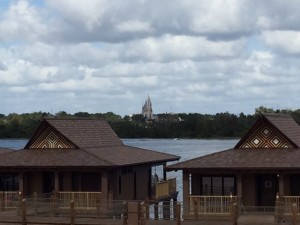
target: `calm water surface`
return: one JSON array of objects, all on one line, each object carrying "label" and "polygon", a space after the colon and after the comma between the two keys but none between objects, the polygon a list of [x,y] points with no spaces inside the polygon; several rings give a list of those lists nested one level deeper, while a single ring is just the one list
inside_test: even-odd
[{"label": "calm water surface", "polygon": [[[122,139],[125,144],[131,146],[152,150],[158,151],[171,154],[177,155],[182,158],[178,161],[182,161],[213,153],[216,152],[228,149],[233,148],[238,141],[238,139],[219,140],[217,139],[208,140],[204,139],[181,139],[177,140],[169,139]],[[24,148],[28,140],[26,139],[0,139],[0,147],[14,149],[19,149]],[[176,172],[170,172],[166,175],[170,178],[175,177],[177,178],[177,184],[179,192],[178,201],[182,200],[182,175],[180,171]],[[154,167],[153,170],[153,174],[156,173],[160,177],[162,177],[162,167]],[[172,162],[168,164],[176,163]]]}]

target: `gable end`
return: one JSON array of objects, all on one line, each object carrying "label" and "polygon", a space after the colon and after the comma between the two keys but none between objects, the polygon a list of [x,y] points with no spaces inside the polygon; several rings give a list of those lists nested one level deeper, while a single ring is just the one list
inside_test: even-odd
[{"label": "gable end", "polygon": [[42,134],[27,148],[32,149],[56,149],[60,148],[67,149],[74,149],[76,148],[73,144],[68,141],[60,134],[57,131],[50,127],[48,127],[48,128],[44,130]]},{"label": "gable end", "polygon": [[294,145],[275,127],[271,124],[265,121],[266,120],[261,120],[261,121],[258,125],[249,136],[245,138],[243,142],[236,146],[235,148],[260,148],[258,149],[267,148],[273,148],[271,149],[280,148],[294,148]]}]

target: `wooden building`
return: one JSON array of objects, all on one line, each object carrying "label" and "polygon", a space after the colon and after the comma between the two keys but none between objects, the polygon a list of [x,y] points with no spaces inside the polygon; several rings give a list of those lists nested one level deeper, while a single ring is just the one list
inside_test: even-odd
[{"label": "wooden building", "polygon": [[0,149],[0,191],[21,191],[25,197],[34,193],[65,192],[101,192],[101,198],[105,200],[109,198],[113,200],[143,200],[147,197],[151,199],[170,195],[177,196],[177,191],[167,186],[175,183],[173,182],[169,183],[165,176],[165,181],[161,183],[168,188],[168,193],[156,193],[151,182],[152,175],[151,168],[160,165],[165,166],[167,162],[178,160],[178,156],[127,146],[119,139],[108,123],[102,120],[90,119],[61,119],[50,118],[43,119],[35,132],[29,140],[24,149],[18,150],[14,150]]},{"label": "wooden building", "polygon": [[[300,127],[289,115],[273,114],[259,115],[257,120],[249,130],[232,149],[227,150],[203,156],[171,165],[166,168],[169,170],[183,170],[183,195],[184,215],[187,217],[193,213],[194,203],[198,203],[198,207],[202,208],[202,212],[220,214],[228,212],[225,205],[229,202],[237,199],[242,207],[269,207],[271,208],[275,206],[276,197],[281,198],[286,202],[293,196],[298,196],[298,201],[300,194]],[[220,209],[203,209],[204,201],[206,206],[210,204],[220,204]]]}]

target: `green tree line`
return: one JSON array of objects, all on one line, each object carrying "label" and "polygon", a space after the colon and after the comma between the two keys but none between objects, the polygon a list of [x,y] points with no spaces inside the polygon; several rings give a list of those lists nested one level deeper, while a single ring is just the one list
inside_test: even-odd
[{"label": "green tree line", "polygon": [[146,120],[141,114],[137,114],[130,116],[127,115],[123,117],[112,112],[102,113],[96,113],[80,112],[73,114],[69,114],[64,111],[59,112],[53,115],[47,112],[37,112],[20,114],[14,113],[6,115],[0,113],[0,138],[29,138],[38,126],[40,120],[45,117],[68,118],[85,118],[102,119],[108,121],[115,132],[122,138],[238,138],[245,134],[260,113],[281,113],[290,114],[300,125],[300,109],[294,111],[290,110],[275,110],[261,106],[255,109],[254,115],[245,115],[243,112],[238,115],[229,113],[218,113],[214,115],[194,113],[160,114],[158,114],[156,119],[151,120]]}]

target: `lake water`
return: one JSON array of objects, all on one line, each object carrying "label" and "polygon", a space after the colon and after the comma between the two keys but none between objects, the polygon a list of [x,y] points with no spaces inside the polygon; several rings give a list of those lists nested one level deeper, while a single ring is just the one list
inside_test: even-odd
[{"label": "lake water", "polygon": [[[181,139],[177,140],[169,139],[122,139],[125,144],[131,146],[152,150],[158,151],[171,154],[177,155],[182,158],[178,161],[182,161],[213,153],[215,152],[233,148],[238,141],[238,139],[230,139],[226,140],[212,139],[207,140],[205,139]],[[0,147],[14,149],[19,149],[23,148],[26,144],[28,140],[26,139],[0,139]],[[177,188],[179,192],[178,201],[182,200],[182,175],[181,170],[177,172],[168,172],[168,178],[177,177]],[[162,177],[162,167],[153,167],[153,174],[156,173],[160,177]],[[172,162],[168,164],[176,163]]]}]

